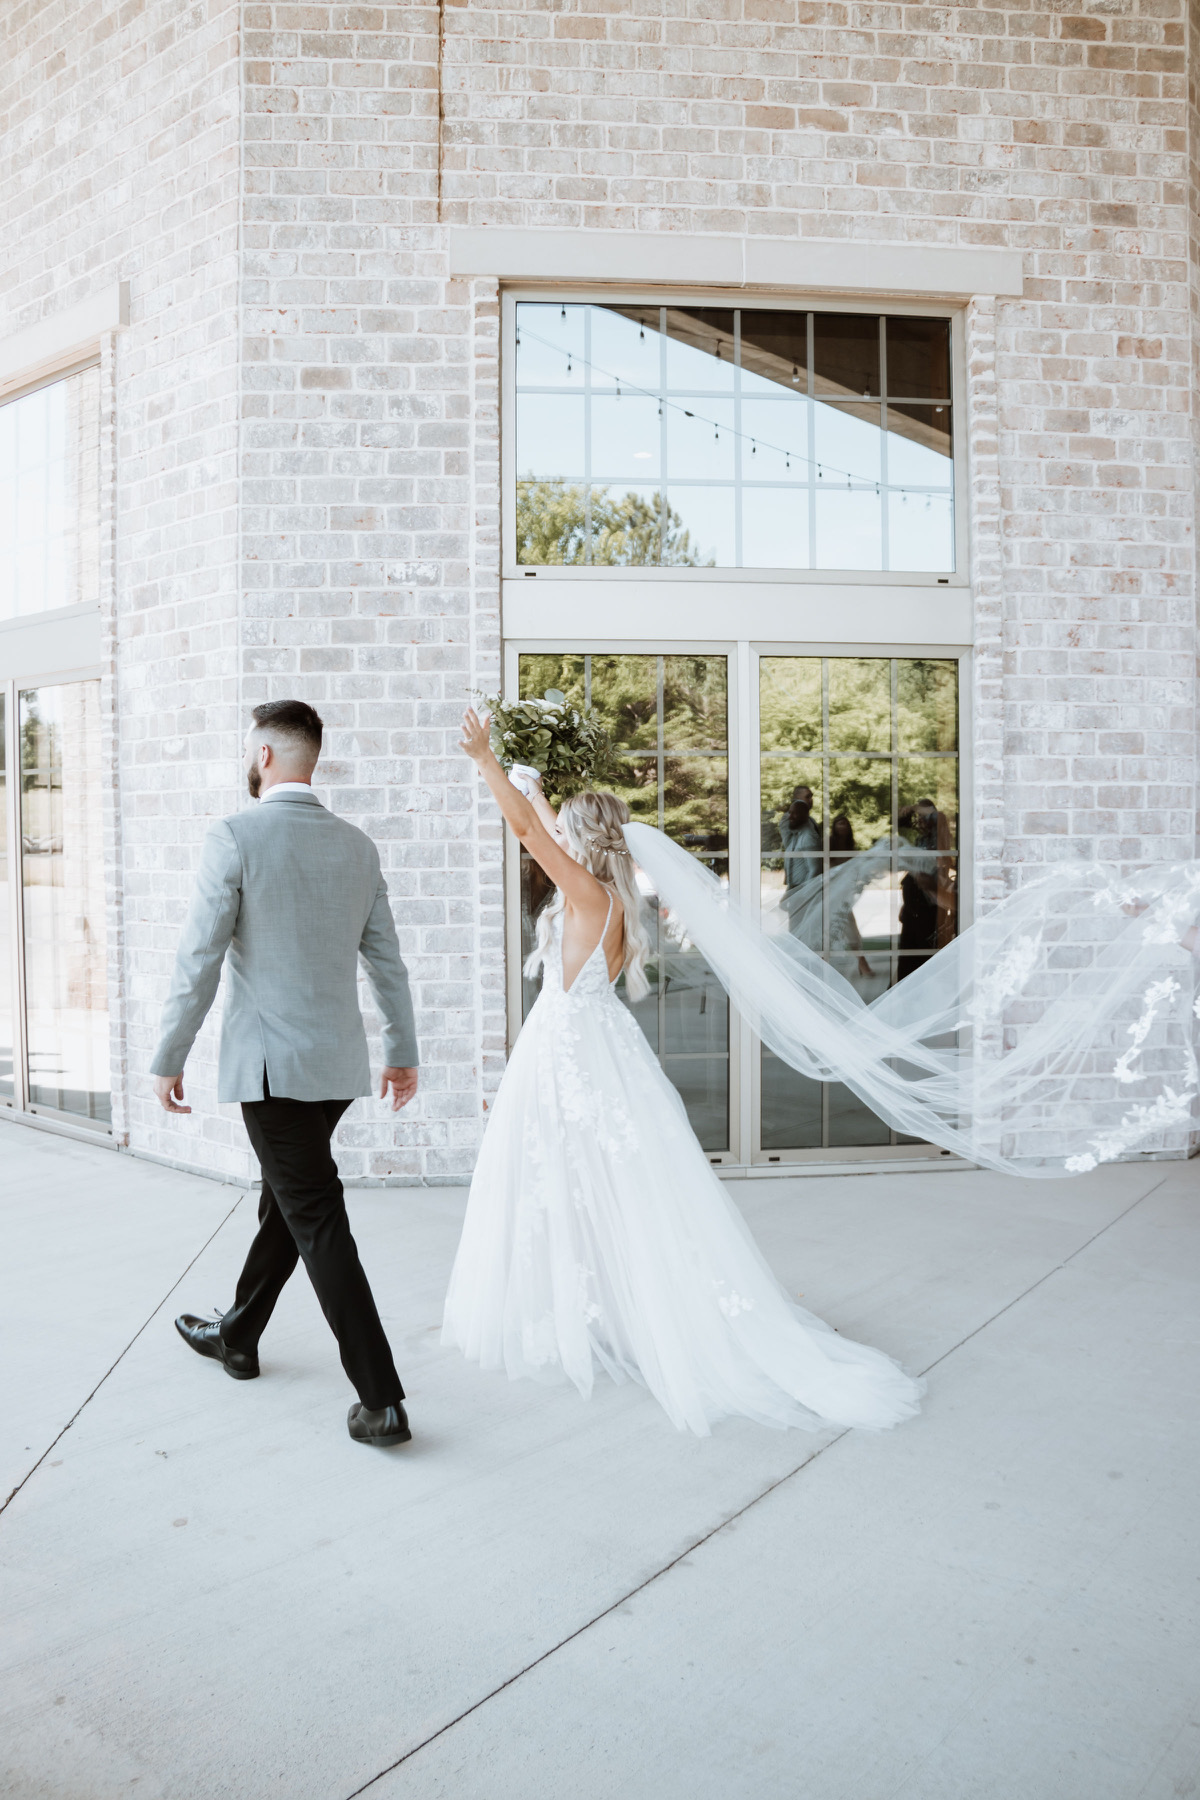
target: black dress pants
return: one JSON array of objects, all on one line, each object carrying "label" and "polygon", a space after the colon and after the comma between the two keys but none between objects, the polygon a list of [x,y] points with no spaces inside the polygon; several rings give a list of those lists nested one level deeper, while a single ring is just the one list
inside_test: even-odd
[{"label": "black dress pants", "polygon": [[243,1119],[263,1174],[258,1229],[237,1285],[234,1305],[221,1319],[221,1337],[230,1347],[252,1355],[287,1280],[302,1259],[327,1321],[336,1338],[343,1366],[363,1405],[373,1410],[395,1404],[405,1396],[350,1229],[341,1183],[331,1149],[331,1135],[351,1101],[301,1102],[269,1095],[260,1102],[242,1104]]}]

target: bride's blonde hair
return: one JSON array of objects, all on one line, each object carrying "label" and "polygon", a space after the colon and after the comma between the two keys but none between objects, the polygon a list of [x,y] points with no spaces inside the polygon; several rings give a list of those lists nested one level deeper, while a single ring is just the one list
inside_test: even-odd
[{"label": "bride's blonde hair", "polygon": [[[558,821],[569,853],[621,902],[624,913],[624,971],[628,996],[633,1002],[642,999],[650,991],[644,968],[650,948],[632,856],[626,847],[622,827],[631,818],[627,803],[611,793],[587,791],[565,801],[558,812]],[[550,940],[554,919],[562,912],[565,902],[561,889],[539,915],[535,948],[525,962],[524,972],[531,977],[541,969]]]}]

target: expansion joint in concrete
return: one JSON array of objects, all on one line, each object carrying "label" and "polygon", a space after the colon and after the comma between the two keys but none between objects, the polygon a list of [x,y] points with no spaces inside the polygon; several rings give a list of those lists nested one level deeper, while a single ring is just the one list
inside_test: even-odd
[{"label": "expansion joint in concrete", "polygon": [[[850,1434],[848,1427],[808,1454],[801,1461],[707,1531],[660,1568],[505,1679],[346,1796],[346,1800],[355,1800],[560,1652],[673,1571],[695,1553],[804,1471]],[[1052,1279],[1156,1192],[1167,1179],[1163,1177],[1085,1240],[1068,1255],[919,1372],[924,1377]]]},{"label": "expansion joint in concrete", "polygon": [[196,1252],[174,1282],[75,1411],[19,1481],[0,1504],[0,1516],[4,1513],[12,1502],[46,1460],[122,1362],[128,1353],[179,1287],[186,1276],[229,1221],[247,1194],[244,1189],[238,1195],[232,1207]]}]

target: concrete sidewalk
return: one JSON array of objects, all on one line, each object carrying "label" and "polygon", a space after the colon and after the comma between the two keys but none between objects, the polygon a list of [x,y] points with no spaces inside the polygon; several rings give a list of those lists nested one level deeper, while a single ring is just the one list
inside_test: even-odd
[{"label": "concrete sidewalk", "polygon": [[946,1173],[742,1183],[732,1191],[782,1280],[839,1328],[931,1373],[919,1421],[883,1436],[777,1434],[732,1421],[705,1442],[677,1435],[644,1391],[601,1382],[590,1405],[570,1390],[486,1377],[438,1346],[440,1306],[464,1199],[450,1190],[375,1190],[349,1196],[354,1226],[409,1390],[415,1442],[391,1454],[352,1445],[343,1426],[350,1393],[304,1278],[291,1282],[263,1347],[263,1380],[237,1385],[181,1346],[170,1323],[176,1311],[227,1303],[252,1227],[253,1201],[226,1187],[16,1127],[0,1127],[4,1171],[2,1498],[3,1634],[0,1644],[0,1793],[24,1800],[350,1800],[664,1800],[1169,1800],[1200,1792],[1200,1545],[1197,1541],[1200,1212],[1196,1164],[1127,1165],[1061,1184]]}]

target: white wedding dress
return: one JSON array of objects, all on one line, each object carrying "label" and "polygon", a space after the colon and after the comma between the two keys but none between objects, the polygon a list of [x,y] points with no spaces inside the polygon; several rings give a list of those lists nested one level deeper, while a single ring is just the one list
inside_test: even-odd
[{"label": "white wedding dress", "polygon": [[789,1299],[770,1271],[691,1130],[682,1102],[608,978],[603,936],[567,991],[563,989],[561,914],[546,954],[543,988],[518,1038],[485,1133],[447,1298],[442,1338],[486,1369],[505,1369],[511,1379],[570,1380],[588,1397],[598,1366],[618,1382],[628,1377],[644,1383],[676,1426],[705,1436],[720,1418],[740,1414],[766,1426],[886,1428],[917,1413],[922,1386],[878,1350],[846,1340]]}]

